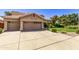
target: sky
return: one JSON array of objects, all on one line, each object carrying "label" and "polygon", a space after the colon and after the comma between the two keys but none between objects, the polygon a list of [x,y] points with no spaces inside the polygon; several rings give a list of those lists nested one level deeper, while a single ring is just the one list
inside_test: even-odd
[{"label": "sky", "polygon": [[79,9],[0,9],[0,16],[4,16],[6,14],[3,12],[8,11],[15,11],[27,13],[27,12],[36,13],[42,15],[44,15],[46,19],[47,18],[48,19],[53,16],[56,15],[60,16],[64,14],[68,14],[75,13],[79,13]]}]

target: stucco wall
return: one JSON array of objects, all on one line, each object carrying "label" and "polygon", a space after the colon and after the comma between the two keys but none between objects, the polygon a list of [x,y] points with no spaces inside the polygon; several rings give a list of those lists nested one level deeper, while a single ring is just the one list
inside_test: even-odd
[{"label": "stucco wall", "polygon": [[19,23],[19,20],[17,19],[4,19],[4,31],[6,31],[8,26],[7,23],[8,25],[8,21],[18,21]]}]

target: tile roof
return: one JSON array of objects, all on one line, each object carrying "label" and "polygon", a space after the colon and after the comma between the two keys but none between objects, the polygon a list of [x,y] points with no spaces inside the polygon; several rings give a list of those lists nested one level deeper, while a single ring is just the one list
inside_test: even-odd
[{"label": "tile roof", "polygon": [[4,16],[4,18],[8,18],[17,19],[23,16],[24,15],[12,15],[10,16]]},{"label": "tile roof", "polygon": [[[33,14],[36,14],[34,13],[27,13],[25,14],[20,15],[16,15],[4,16],[3,18],[15,19],[16,19],[26,16]],[[45,18],[37,14],[36,15],[45,20],[47,20]]]}]

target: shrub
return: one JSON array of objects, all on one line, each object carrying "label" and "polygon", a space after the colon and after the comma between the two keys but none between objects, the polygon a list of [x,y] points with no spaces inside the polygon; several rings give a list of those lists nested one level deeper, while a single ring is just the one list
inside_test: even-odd
[{"label": "shrub", "polygon": [[54,32],[57,32],[57,29],[53,29],[50,31]]},{"label": "shrub", "polygon": [[0,28],[0,33],[2,33],[2,28]]},{"label": "shrub", "polygon": [[78,34],[79,34],[79,29],[75,32]]},{"label": "shrub", "polygon": [[55,24],[54,26],[58,28],[64,28],[64,25],[60,24]]},{"label": "shrub", "polygon": [[65,31],[63,31],[60,33],[67,34],[67,32]]},{"label": "shrub", "polygon": [[49,23],[48,28],[54,28],[56,27],[51,24],[50,25]]}]

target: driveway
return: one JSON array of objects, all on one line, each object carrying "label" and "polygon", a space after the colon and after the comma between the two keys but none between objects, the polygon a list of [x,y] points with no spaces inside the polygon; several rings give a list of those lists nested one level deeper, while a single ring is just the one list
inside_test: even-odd
[{"label": "driveway", "polygon": [[77,37],[72,37],[71,39],[65,40],[62,42],[58,42],[57,44],[55,43],[52,44],[43,48],[37,49],[40,50],[79,50],[79,36],[75,36]]},{"label": "driveway", "polygon": [[[77,44],[79,44],[79,38],[78,40],[79,36],[77,38],[75,37],[69,36],[64,34],[58,33],[53,33],[49,31],[45,30],[43,31],[33,31],[25,32],[15,31],[9,32],[5,32],[1,34],[0,35],[0,49],[3,50],[48,50],[53,49],[51,50],[55,49],[79,49]],[[75,44],[72,44],[73,43]],[[76,48],[75,47],[76,45]]]}]

